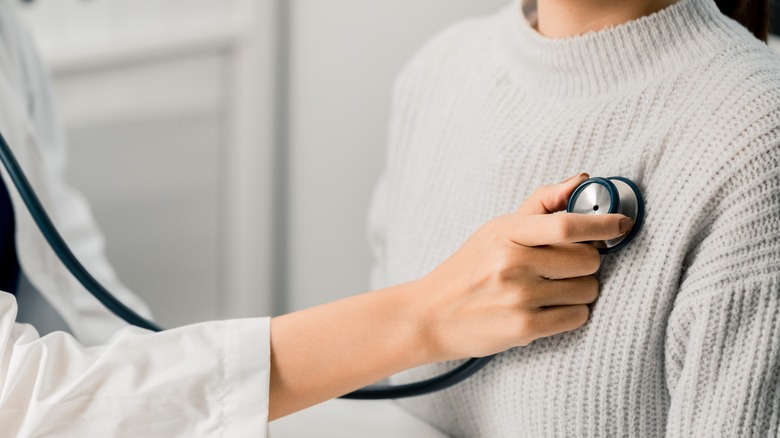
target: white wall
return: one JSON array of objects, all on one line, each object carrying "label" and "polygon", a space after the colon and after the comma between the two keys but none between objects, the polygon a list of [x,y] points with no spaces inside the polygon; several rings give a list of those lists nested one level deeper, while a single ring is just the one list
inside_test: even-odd
[{"label": "white wall", "polygon": [[290,52],[289,149],[288,284],[290,309],[298,309],[363,291],[367,288],[370,257],[366,242],[366,213],[371,192],[382,166],[392,86],[395,76],[420,45],[439,30],[462,17],[491,12],[506,4],[507,0],[403,0],[389,1],[347,0],[292,0],[291,5],[291,43]]},{"label": "white wall", "polygon": [[167,327],[209,319],[270,314],[273,306],[271,253],[273,180],[275,57],[276,38],[275,3],[269,1],[239,0],[59,0],[55,2],[37,1],[29,6],[18,3],[54,73],[55,90],[70,140],[71,159],[66,177],[89,198],[97,220],[107,235],[107,252],[121,279],[150,304],[159,322]]},{"label": "white wall", "polygon": [[[365,0],[62,0],[38,1],[24,9],[55,72],[56,86],[71,139],[73,161],[68,176],[90,199],[109,242],[109,255],[122,279],[152,304],[163,323],[174,325],[206,318],[255,315],[302,308],[366,290],[370,259],[365,237],[367,205],[382,164],[393,79],[418,47],[439,30],[462,17],[494,11],[509,0],[398,0],[393,2]],[[134,177],[134,170],[152,156],[155,160],[140,183]]]}]

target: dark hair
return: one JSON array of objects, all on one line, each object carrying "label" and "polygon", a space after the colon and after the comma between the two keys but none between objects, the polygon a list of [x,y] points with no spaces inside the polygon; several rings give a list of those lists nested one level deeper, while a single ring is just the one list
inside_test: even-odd
[{"label": "dark hair", "polygon": [[714,0],[722,13],[739,22],[750,31],[759,39],[766,42],[768,37],[770,14],[770,7],[769,0]]}]

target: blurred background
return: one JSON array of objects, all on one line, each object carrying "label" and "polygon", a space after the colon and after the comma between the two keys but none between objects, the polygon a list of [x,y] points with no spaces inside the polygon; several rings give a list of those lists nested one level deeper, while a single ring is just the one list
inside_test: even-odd
[{"label": "blurred background", "polygon": [[68,180],[86,194],[108,241],[107,252],[121,279],[149,303],[164,327],[217,318],[278,314],[367,290],[370,256],[365,238],[367,205],[382,164],[393,79],[406,61],[433,33],[461,17],[494,11],[507,1],[431,0],[427,1],[309,0],[38,0],[18,5],[32,29],[44,58],[51,66],[59,108],[70,143]]}]

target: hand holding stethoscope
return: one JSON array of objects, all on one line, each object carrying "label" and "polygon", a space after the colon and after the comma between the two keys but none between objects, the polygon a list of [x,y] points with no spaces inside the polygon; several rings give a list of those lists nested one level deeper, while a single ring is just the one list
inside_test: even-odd
[{"label": "hand holding stethoscope", "polygon": [[[554,185],[541,187],[513,213],[501,216],[484,224],[452,255],[427,275],[418,280],[272,319],[272,354],[278,354],[280,376],[271,378],[271,387],[286,395],[271,401],[271,418],[287,414],[378,380],[396,372],[424,364],[473,357],[453,372],[424,381],[404,385],[365,389],[349,394],[347,398],[384,398],[424,394],[456,384],[487,364],[493,355],[514,347],[526,345],[539,338],[573,330],[585,324],[589,316],[589,305],[599,297],[599,283],[594,275],[600,267],[600,250],[594,245],[579,242],[611,242],[626,235],[634,223],[631,218],[614,213],[619,204],[603,199],[597,213],[591,205],[591,214],[550,214],[567,210],[567,203],[576,190],[585,191],[591,184],[610,184],[583,174]],[[301,340],[304,336],[308,345],[322,345],[326,356],[302,353]],[[316,362],[317,378],[296,380],[285,376],[312,369]],[[580,197],[587,203],[593,188]]]},{"label": "hand holding stethoscope", "polygon": [[436,286],[426,288],[436,304],[429,312],[440,358],[482,357],[514,347],[527,345],[536,339],[576,329],[588,321],[589,307],[598,297],[599,283],[594,275],[600,267],[600,253],[597,246],[578,242],[607,241],[626,235],[633,227],[633,219],[620,215],[588,215],[552,214],[566,209],[570,194],[589,177],[584,174],[555,185],[541,187],[513,213],[494,219],[483,226],[451,257],[421,281]]}]

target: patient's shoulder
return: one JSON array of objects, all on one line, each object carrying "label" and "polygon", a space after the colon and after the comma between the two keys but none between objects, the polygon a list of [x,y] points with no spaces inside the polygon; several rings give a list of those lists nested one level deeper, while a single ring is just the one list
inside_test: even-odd
[{"label": "patient's shoulder", "polygon": [[689,116],[694,125],[697,121],[709,129],[702,130],[701,134],[713,144],[726,148],[724,152],[738,152],[745,149],[766,148],[777,150],[780,139],[780,56],[758,40],[751,37],[735,41],[729,46],[716,53],[702,65],[688,72],[695,85],[685,93],[686,104],[690,107]]},{"label": "patient's shoulder", "polygon": [[705,67],[702,76],[711,78],[713,85],[708,94],[711,99],[720,99],[718,106],[722,109],[729,109],[733,112],[749,113],[753,114],[775,112],[780,108],[780,56],[766,45],[753,38],[736,41],[730,46],[715,54]]}]

